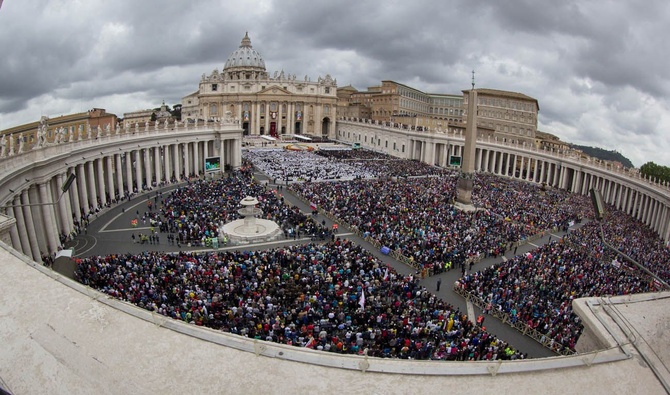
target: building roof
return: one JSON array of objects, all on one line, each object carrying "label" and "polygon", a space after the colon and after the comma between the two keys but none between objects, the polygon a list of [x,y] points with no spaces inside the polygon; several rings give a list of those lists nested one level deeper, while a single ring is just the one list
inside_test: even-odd
[{"label": "building roof", "polygon": [[259,69],[263,71],[266,71],[265,63],[260,53],[252,48],[251,41],[247,32],[241,42],[239,48],[232,53],[228,58],[223,69],[224,71],[233,68],[242,68]]},{"label": "building roof", "polygon": [[[503,97],[511,98],[530,101],[534,102],[537,106],[539,112],[539,102],[534,98],[521,93],[517,92],[506,91],[493,89],[483,88],[476,88],[478,95],[484,94],[487,95]],[[470,89],[461,91],[465,94],[468,94],[470,91]]]}]

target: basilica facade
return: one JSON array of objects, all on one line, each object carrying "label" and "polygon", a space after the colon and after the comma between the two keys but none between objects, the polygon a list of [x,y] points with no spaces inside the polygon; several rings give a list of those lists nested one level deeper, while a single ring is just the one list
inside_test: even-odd
[{"label": "basilica facade", "polygon": [[337,102],[337,82],[329,75],[319,78],[314,82],[307,76],[301,79],[292,74],[277,71],[272,75],[267,72],[264,61],[260,53],[252,48],[250,37],[246,33],[238,49],[229,56],[222,70],[215,69],[210,75],[203,74],[197,91],[182,98],[182,120],[191,120],[214,121],[224,118],[238,119],[245,135],[253,135],[277,137],[288,135],[310,135],[322,137],[334,137]]}]

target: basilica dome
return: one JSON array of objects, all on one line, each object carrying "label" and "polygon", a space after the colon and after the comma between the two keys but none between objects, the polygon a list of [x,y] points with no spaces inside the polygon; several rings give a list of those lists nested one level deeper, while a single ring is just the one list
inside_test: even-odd
[{"label": "basilica dome", "polygon": [[228,58],[226,62],[223,70],[238,68],[255,69],[265,71],[265,63],[260,53],[253,49],[251,45],[251,41],[247,32],[241,42],[241,44],[238,49],[233,52]]}]

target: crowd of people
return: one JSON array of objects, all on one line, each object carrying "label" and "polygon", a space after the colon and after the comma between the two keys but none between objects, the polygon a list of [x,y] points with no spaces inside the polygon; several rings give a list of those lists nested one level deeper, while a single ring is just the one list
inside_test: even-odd
[{"label": "crowd of people", "polygon": [[[456,285],[480,299],[486,307],[508,313],[512,322],[521,322],[550,339],[557,349],[573,350],[583,328],[570,302],[579,297],[629,294],[653,290],[656,284],[634,266],[606,249],[601,240],[600,224],[588,222],[565,237],[487,269],[466,274],[465,263],[475,257],[502,255],[520,241],[551,229],[562,228],[593,216],[591,203],[587,197],[539,185],[480,173],[476,174],[472,198],[477,211],[461,211],[454,206],[458,178],[454,173],[361,150],[321,151],[317,153],[258,150],[244,153],[245,166],[217,180],[195,180],[164,195],[156,193],[155,208],[144,215],[162,231],[175,234],[178,243],[195,243],[218,234],[220,225],[238,218],[239,203],[245,196],[257,196],[264,217],[280,224],[288,234],[324,234],[326,226],[285,203],[280,194],[254,179],[254,169],[283,178],[283,169],[291,168],[293,180],[290,190],[377,243],[399,253],[422,273],[436,273],[461,266],[463,274]],[[352,242],[333,238],[328,243],[284,247],[268,251],[119,255],[82,259],[78,267],[78,280],[106,293],[173,318],[254,338],[334,352],[398,358],[463,360],[524,358],[523,354],[493,336],[463,314],[419,285],[418,276],[401,276]],[[604,239],[666,281],[670,280],[670,252],[645,224],[613,209],[602,223]]]},{"label": "crowd of people", "polygon": [[322,149],[313,152],[276,149],[256,150],[244,151],[243,158],[253,163],[255,168],[267,175],[271,179],[282,182],[311,181],[326,181],[402,177],[417,177],[443,175],[452,172],[417,161],[413,161],[394,158],[388,155],[365,150],[341,149]]},{"label": "crowd of people", "polygon": [[291,190],[348,224],[380,245],[401,253],[414,266],[432,273],[438,273],[451,268],[462,267],[466,261],[477,257],[502,255],[516,242],[557,226],[563,226],[581,219],[591,207],[586,198],[556,190],[541,193],[540,186],[496,178],[496,182],[489,176],[477,175],[472,199],[481,209],[473,211],[457,210],[453,204],[456,193],[457,177],[450,175],[437,177],[387,180],[358,180],[342,182],[291,184]]},{"label": "crowd of people", "polygon": [[[624,295],[652,291],[656,289],[653,279],[630,262],[618,256],[601,242],[600,224],[591,222],[571,232],[562,239],[548,243],[527,254],[517,256],[510,260],[474,273],[467,274],[458,281],[457,286],[479,298],[482,304],[508,314],[513,323],[519,321],[557,343],[557,347],[573,350],[583,328],[578,316],[572,311],[572,300],[583,297]],[[618,212],[607,216],[602,226],[607,238],[625,228],[628,233],[613,237],[616,249],[635,249],[644,245],[636,242],[638,236],[645,234],[643,226]],[[658,267],[665,269],[657,274],[667,273],[667,265],[670,259],[667,249],[658,246],[650,253],[633,255],[651,269]]]},{"label": "crowd of people", "polygon": [[219,230],[224,224],[240,218],[238,211],[241,207],[240,201],[249,195],[258,199],[263,218],[272,220],[281,226],[286,234],[325,235],[328,229],[322,224],[316,222],[312,216],[306,215],[296,207],[292,207],[284,203],[283,197],[275,190],[269,189],[266,185],[253,181],[253,173],[250,165],[246,163],[241,168],[224,177],[212,180],[195,179],[165,194],[157,192],[154,198],[156,209],[150,209],[142,214],[142,221],[148,221],[160,232],[170,233],[178,245],[204,246],[208,244],[209,239],[224,237]]},{"label": "crowd of people", "polygon": [[289,246],[265,251],[190,253],[170,253],[149,252],[133,255],[96,256],[79,260],[76,275],[78,280],[107,294],[171,318],[252,338],[337,353],[365,355],[390,358],[446,360],[482,360],[521,359],[527,356],[486,331],[483,325],[475,323],[465,314],[429,292],[414,275],[402,276],[357,245],[347,240],[338,238],[334,242]]}]

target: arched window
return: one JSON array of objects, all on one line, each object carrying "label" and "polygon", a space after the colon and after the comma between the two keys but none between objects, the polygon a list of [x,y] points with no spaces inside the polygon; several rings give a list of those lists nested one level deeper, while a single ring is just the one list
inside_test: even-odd
[{"label": "arched window", "polygon": [[214,116],[218,116],[218,108],[216,104],[215,103],[211,103],[213,104],[210,104],[209,113],[210,117]]}]

